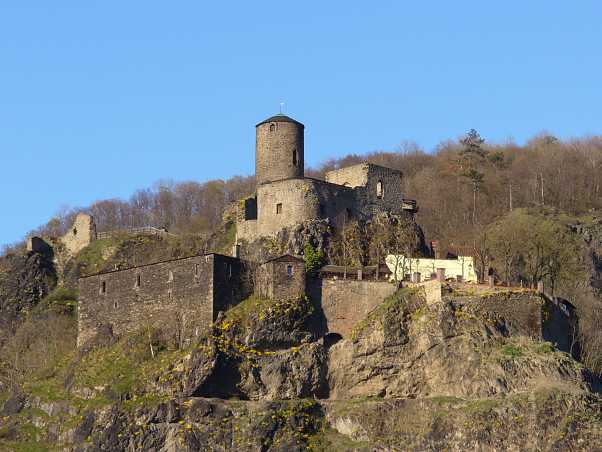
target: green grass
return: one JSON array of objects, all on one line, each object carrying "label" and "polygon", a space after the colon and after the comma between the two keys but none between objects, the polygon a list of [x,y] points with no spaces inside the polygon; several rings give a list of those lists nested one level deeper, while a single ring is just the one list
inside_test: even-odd
[{"label": "green grass", "polygon": [[[357,339],[361,332],[367,328],[367,327],[376,323],[381,323],[384,316],[388,312],[403,307],[403,305],[407,303],[410,298],[417,295],[418,293],[417,289],[411,288],[401,288],[392,295],[384,300],[380,305],[354,326],[351,335],[351,339]],[[416,312],[420,310],[419,307]]]},{"label": "green grass", "polygon": [[223,236],[220,241],[219,247],[222,252],[230,253],[235,243],[236,237],[236,223],[231,223],[233,224],[228,225],[224,235]]},{"label": "green grass", "polygon": [[250,317],[252,313],[259,313],[272,303],[272,301],[266,299],[262,299],[253,295],[252,295],[232,308],[226,311],[225,316],[226,320],[232,321],[238,323],[243,323]]},{"label": "green grass", "polygon": [[524,353],[523,349],[519,346],[510,345],[506,345],[502,347],[502,353],[506,356],[513,359],[522,357]]},{"label": "green grass", "polygon": [[106,263],[105,259],[103,257],[103,252],[108,248],[112,246],[116,246],[122,241],[114,238],[107,239],[102,239],[93,241],[77,255],[77,262],[83,265],[82,274],[92,274],[100,272]]}]

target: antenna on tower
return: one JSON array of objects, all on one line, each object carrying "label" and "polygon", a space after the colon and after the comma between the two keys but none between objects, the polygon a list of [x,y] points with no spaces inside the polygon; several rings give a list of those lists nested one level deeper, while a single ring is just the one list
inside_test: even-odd
[{"label": "antenna on tower", "polygon": [[283,114],[284,101],[281,101],[280,104],[279,110],[279,114]]}]

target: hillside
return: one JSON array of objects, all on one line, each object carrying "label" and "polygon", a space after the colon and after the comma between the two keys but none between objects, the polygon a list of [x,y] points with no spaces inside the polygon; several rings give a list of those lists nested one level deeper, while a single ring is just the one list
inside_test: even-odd
[{"label": "hillside", "polygon": [[108,333],[86,349],[68,352],[49,367],[29,379],[3,403],[0,437],[3,447],[32,450],[54,447],[82,450],[371,450],[375,448],[429,450],[445,447],[450,450],[489,450],[493,448],[524,450],[587,450],[602,446],[602,401],[593,391],[600,383],[581,365],[549,344],[529,338],[509,319],[487,315],[478,308],[483,303],[539,304],[538,297],[529,291],[476,295],[450,291],[440,303],[428,305],[419,290],[403,289],[357,325],[351,337],[329,345],[315,335],[319,310],[305,299],[287,303],[251,299],[228,312],[215,324],[212,334],[190,348],[177,350],[156,331],[150,337],[144,332],[117,340]]},{"label": "hillside", "polygon": [[[433,155],[375,153],[368,159],[404,169],[405,173],[373,165],[362,165],[336,174],[362,175],[372,182],[354,188],[306,178],[296,190],[287,215],[279,202],[262,227],[287,224],[271,235],[252,234],[262,204],[287,193],[288,179],[273,182],[280,188],[247,199],[252,179],[170,186],[138,194],[129,201],[103,201],[84,210],[97,216],[102,234],[97,235],[93,219],[84,213],[77,216],[87,228],[68,224],[71,214],[40,228],[38,242],[7,249],[0,261],[0,448],[11,450],[283,450],[595,450],[602,447],[602,370],[601,293],[602,217],[598,211],[596,174],[572,191],[553,181],[574,173],[562,154],[568,150],[586,161],[599,151],[596,139],[568,144],[544,136],[524,148],[487,146],[474,130],[458,143],[449,143]],[[467,256],[480,278],[497,280],[497,286],[468,284],[455,274],[424,283],[383,282],[380,263],[388,256]],[[420,207],[396,213],[384,208],[382,173],[394,204],[403,207],[406,193],[416,193]],[[324,171],[355,162],[353,156],[315,170],[313,176],[324,177]],[[238,257],[201,256],[210,252],[233,253]],[[157,225],[149,234],[135,226]],[[241,241],[239,232],[246,228],[249,235]],[[295,157],[294,171],[303,173]]]}]

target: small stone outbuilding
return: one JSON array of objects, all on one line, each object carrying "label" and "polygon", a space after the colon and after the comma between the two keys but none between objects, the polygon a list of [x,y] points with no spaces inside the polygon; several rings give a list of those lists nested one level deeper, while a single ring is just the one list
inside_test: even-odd
[{"label": "small stone outbuilding", "polygon": [[255,295],[261,298],[280,300],[297,298],[305,294],[306,290],[306,280],[305,263],[303,259],[289,254],[271,259],[258,266],[256,272],[255,291]]}]

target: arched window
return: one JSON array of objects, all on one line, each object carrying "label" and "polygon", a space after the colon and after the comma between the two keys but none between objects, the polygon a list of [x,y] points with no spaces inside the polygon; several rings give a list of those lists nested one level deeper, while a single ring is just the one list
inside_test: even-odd
[{"label": "arched window", "polygon": [[172,282],[174,279],[173,271],[171,270],[169,270],[168,273],[168,282]]},{"label": "arched window", "polygon": [[287,265],[286,269],[287,271],[287,275],[289,278],[293,276],[293,266],[291,265]]},{"label": "arched window", "polygon": [[270,124],[269,129],[270,132],[274,132],[276,128],[276,125],[274,124]]},{"label": "arched window", "polygon": [[298,162],[298,154],[296,149],[294,149],[293,152],[293,165],[296,166],[297,166]]},{"label": "arched window", "polygon": [[377,197],[378,199],[382,199],[384,196],[384,190],[383,183],[380,179],[377,183],[376,190]]}]

